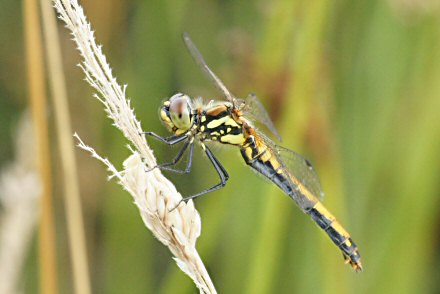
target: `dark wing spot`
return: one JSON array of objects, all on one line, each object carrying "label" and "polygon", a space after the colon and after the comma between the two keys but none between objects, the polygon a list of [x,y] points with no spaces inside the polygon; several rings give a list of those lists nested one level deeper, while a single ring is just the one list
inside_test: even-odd
[{"label": "dark wing spot", "polygon": [[307,166],[310,170],[313,170],[313,167],[310,161],[306,159],[305,158],[305,162]]}]

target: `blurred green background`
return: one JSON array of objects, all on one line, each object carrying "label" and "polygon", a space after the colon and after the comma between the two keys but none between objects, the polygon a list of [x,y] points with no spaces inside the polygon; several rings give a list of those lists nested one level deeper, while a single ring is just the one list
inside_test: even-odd
[{"label": "blurred green background", "polygon": [[[238,150],[231,148],[214,148],[214,152],[230,173],[231,179],[224,189],[195,200],[202,219],[202,233],[197,246],[219,293],[440,293],[440,237],[440,181],[440,12],[437,0],[339,1],[314,0],[310,1],[159,1],[83,0],[82,4],[119,82],[128,84],[128,94],[144,129],[167,135],[157,116],[161,101],[179,91],[208,99],[221,99],[220,95],[192,61],[181,40],[181,32],[188,31],[208,63],[236,96],[243,97],[254,91],[266,106],[283,138],[282,145],[303,154],[314,163],[326,194],[324,203],[348,230],[359,247],[365,272],[357,274],[344,264],[341,254],[324,233],[280,191],[251,171],[241,160]],[[94,293],[196,293],[195,285],[176,266],[168,250],[158,242],[144,226],[131,197],[114,182],[107,182],[104,168],[83,151],[77,151],[92,287]],[[0,102],[0,164],[6,164],[14,152],[11,135],[21,113],[28,106],[24,57],[22,6],[21,1],[3,0],[0,6]],[[129,153],[124,139],[105,116],[99,102],[91,97],[93,91],[83,80],[83,74],[76,64],[81,60],[66,29],[59,23],[73,129],[89,144],[119,167]],[[55,134],[51,126],[55,212],[60,293],[72,293],[72,280]],[[167,174],[184,196],[199,191],[219,180],[199,149],[190,175]],[[24,271],[25,293],[38,293],[38,263],[35,236]],[[150,141],[159,162],[167,162],[178,150]],[[49,104],[50,123],[54,122]]]}]

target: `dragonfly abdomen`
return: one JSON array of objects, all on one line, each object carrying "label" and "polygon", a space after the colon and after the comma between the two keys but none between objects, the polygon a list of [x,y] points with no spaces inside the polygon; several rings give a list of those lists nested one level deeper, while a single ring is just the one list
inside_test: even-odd
[{"label": "dragonfly abdomen", "polygon": [[290,179],[290,175],[285,172],[277,157],[273,152],[276,152],[264,145],[253,144],[251,143],[244,145],[241,149],[242,156],[248,165],[249,165],[255,170],[266,177],[275,184],[289,196],[306,212],[306,210],[311,208],[316,204],[316,199],[312,198],[308,198],[303,194],[301,198],[301,203],[297,203],[297,197],[293,197],[300,192],[299,187],[293,187]]},{"label": "dragonfly abdomen", "polygon": [[242,146],[241,153],[246,163],[258,172],[266,177],[274,183],[295,201],[298,205],[306,214],[310,215],[313,220],[319,227],[325,231],[332,241],[341,251],[347,262],[357,271],[362,271],[359,252],[356,245],[351,238],[349,234],[329,211],[324,207],[322,203],[303,186],[294,176],[289,174],[282,168],[282,164],[278,161],[277,156],[273,153],[274,151],[266,146],[249,143]]},{"label": "dragonfly abdomen", "polygon": [[342,252],[344,257],[349,264],[357,271],[361,271],[362,269],[360,259],[360,255],[357,247],[353,240],[351,239],[350,235],[330,212],[324,207],[322,203],[318,201],[313,207],[305,212],[311,216],[311,217],[319,227],[325,231],[332,241]]}]

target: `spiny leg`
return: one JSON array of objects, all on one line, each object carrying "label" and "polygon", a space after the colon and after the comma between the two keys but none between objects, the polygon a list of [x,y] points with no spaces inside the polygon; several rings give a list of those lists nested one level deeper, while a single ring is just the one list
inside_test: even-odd
[{"label": "spiny leg", "polygon": [[214,159],[216,163],[223,173],[223,175],[225,176],[225,180],[226,182],[229,178],[229,175],[225,168],[223,166],[218,160],[215,156],[214,157],[212,153],[209,149],[210,154],[211,153],[213,161]]},{"label": "spiny leg", "polygon": [[188,134],[178,135],[173,135],[169,137],[163,137],[153,132],[143,132],[139,134],[143,134],[148,135],[150,136],[161,141],[162,142],[167,144],[168,145],[173,145],[185,140],[186,139],[190,136]]},{"label": "spiny leg", "polygon": [[[151,171],[156,168],[161,168],[179,173],[189,173],[192,161],[193,146],[191,146],[190,151],[190,158],[187,166],[184,171],[165,167],[177,164],[182,157],[187,148],[189,144],[193,145],[193,139],[190,139],[190,141],[185,143],[185,144],[171,163],[166,163],[161,165],[157,165],[145,171],[147,172]],[[151,136],[168,145],[174,145],[188,139],[189,135],[185,134],[177,136],[175,135],[165,138],[153,132],[143,132],[139,134],[145,134]]]},{"label": "spiny leg", "polygon": [[[194,148],[194,144],[193,140],[191,140],[184,145],[172,162],[168,163],[160,164],[152,169],[157,168],[170,171],[177,173],[183,174],[187,174],[190,172],[192,164],[193,154]],[[189,155],[187,165],[185,169],[184,170],[171,168],[168,166],[172,166],[175,165],[180,161],[184,154],[188,146],[190,146]]]},{"label": "spiny leg", "polygon": [[224,187],[226,185],[226,181],[230,178],[227,172],[217,159],[215,157],[207,146],[202,143],[202,147],[213,165],[220,178],[220,183],[219,183],[215,185],[210,188],[206,189],[199,193],[183,198],[179,203],[183,201],[187,202],[188,200],[196,198],[206,194],[217,190]]}]

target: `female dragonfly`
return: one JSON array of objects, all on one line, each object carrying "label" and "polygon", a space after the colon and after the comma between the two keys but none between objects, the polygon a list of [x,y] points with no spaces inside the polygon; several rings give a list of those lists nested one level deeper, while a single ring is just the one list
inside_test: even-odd
[{"label": "female dragonfly", "polygon": [[[212,81],[225,97],[227,101],[212,101],[204,105],[201,100],[191,100],[187,95],[179,93],[164,102],[160,110],[160,118],[173,135],[166,139],[152,132],[143,132],[171,146],[183,141],[183,146],[172,162],[163,164],[156,167],[181,173],[189,173],[191,166],[195,141],[198,141],[220,177],[220,182],[212,187],[194,195],[181,199],[186,201],[224,187],[229,177],[228,173],[204,142],[213,141],[238,147],[246,164],[269,179],[297,203],[299,207],[314,220],[319,227],[325,231],[336,246],[342,251],[344,258],[352,267],[356,271],[362,271],[359,251],[349,234],[336,219],[323,205],[319,199],[323,195],[318,178],[311,164],[295,152],[278,146],[254,127],[252,121],[258,121],[266,125],[276,137],[280,137],[263,106],[254,95],[250,95],[245,101],[234,97],[220,80],[207,65],[202,56],[188,35],[184,32],[183,39],[187,48],[195,61],[203,71]],[[188,163],[185,170],[175,169],[171,167],[179,162],[189,147]]]}]

